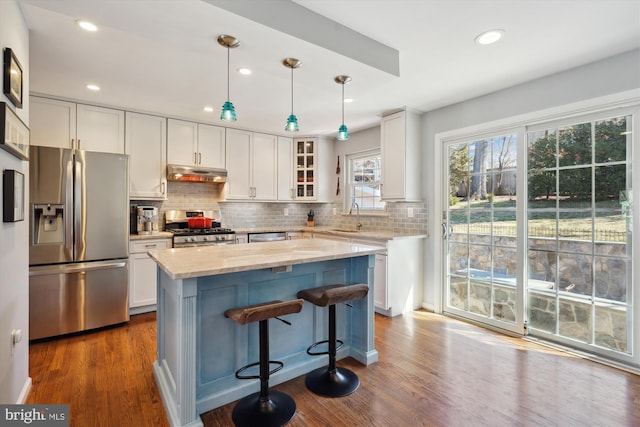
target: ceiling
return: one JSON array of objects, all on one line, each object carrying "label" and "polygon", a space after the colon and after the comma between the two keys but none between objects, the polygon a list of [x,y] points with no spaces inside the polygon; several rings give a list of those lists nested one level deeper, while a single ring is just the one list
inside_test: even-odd
[{"label": "ceiling", "polygon": [[[422,111],[432,110],[640,47],[640,0],[295,0],[125,0],[19,0],[30,31],[30,92],[220,125],[219,114],[227,92],[227,51],[215,41],[220,33],[238,37],[241,46],[230,51],[230,95],[239,119],[231,126],[282,135],[291,107],[291,70],[281,64],[286,56],[301,59],[302,67],[294,71],[294,111],[300,123],[300,135],[334,135],[341,122],[341,88],[333,79],[340,74],[351,75],[352,81],[345,86],[345,96],[355,101],[345,104],[345,122],[351,132],[377,124],[382,112],[404,107]],[[504,37],[495,44],[483,46],[474,43],[475,37],[486,29],[504,29]],[[94,33],[84,32],[74,22],[81,18],[94,22],[100,29]],[[101,86],[100,92],[89,92],[84,86],[90,82]],[[244,77],[235,70],[248,66],[254,73]],[[214,113],[203,112],[205,104],[214,107]],[[394,57],[399,73],[392,72]]]}]

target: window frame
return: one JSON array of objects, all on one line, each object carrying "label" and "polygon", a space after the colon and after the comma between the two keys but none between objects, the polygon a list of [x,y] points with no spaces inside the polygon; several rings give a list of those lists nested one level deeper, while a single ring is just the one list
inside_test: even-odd
[{"label": "window frame", "polygon": [[[382,181],[381,179],[382,161],[381,148],[376,148],[368,150],[346,154],[345,159],[346,170],[345,177],[345,187],[343,203],[343,213],[348,213],[352,207],[354,183],[354,161],[360,160],[373,157],[377,157],[378,167],[378,179],[375,183],[380,194]],[[370,215],[387,215],[387,203],[379,199],[376,203],[383,205],[379,208],[372,208],[365,206],[361,203],[358,203],[361,214]]]}]

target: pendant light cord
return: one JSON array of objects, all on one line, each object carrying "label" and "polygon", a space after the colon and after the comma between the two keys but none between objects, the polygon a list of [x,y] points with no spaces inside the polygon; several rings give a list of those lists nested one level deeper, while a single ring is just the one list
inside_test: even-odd
[{"label": "pendant light cord", "polygon": [[344,126],[344,83],[342,83],[342,123]]},{"label": "pendant light cord", "polygon": [[228,60],[227,79],[227,101],[231,100],[230,99],[230,49],[227,45]]},{"label": "pendant light cord", "polygon": [[293,115],[294,108],[293,103],[294,99],[293,88],[293,72],[294,68],[292,66],[291,68],[291,115]]}]

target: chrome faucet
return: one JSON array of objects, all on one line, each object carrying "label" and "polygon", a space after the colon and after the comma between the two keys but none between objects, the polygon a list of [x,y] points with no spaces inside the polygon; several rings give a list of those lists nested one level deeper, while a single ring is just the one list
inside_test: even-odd
[{"label": "chrome faucet", "polygon": [[354,206],[356,207],[357,215],[356,230],[360,230],[362,227],[362,223],[361,225],[360,218],[359,207],[358,203],[354,200],[352,203],[349,213],[350,216],[352,214],[352,210]]}]

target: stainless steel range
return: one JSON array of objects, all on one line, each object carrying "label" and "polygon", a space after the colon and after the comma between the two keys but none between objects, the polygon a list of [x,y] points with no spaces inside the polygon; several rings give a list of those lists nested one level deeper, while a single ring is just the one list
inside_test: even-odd
[{"label": "stainless steel range", "polygon": [[219,219],[219,212],[214,211],[192,210],[183,211],[174,210],[165,212],[165,230],[173,233],[173,248],[216,245],[235,244],[235,231],[228,228],[222,228]]}]

